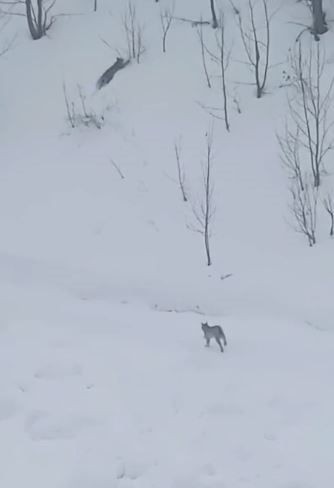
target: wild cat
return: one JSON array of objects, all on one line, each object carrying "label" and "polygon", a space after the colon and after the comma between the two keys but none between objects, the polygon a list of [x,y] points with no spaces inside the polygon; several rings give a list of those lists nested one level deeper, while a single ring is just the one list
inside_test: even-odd
[{"label": "wild cat", "polygon": [[217,325],[211,326],[209,326],[207,322],[205,323],[201,323],[201,325],[204,335],[206,342],[206,347],[210,347],[210,341],[213,337],[219,346],[222,353],[223,351],[224,353],[223,345],[222,347],[221,339],[223,339],[224,345],[224,346],[228,346],[227,345],[226,337],[223,330],[221,326]]}]

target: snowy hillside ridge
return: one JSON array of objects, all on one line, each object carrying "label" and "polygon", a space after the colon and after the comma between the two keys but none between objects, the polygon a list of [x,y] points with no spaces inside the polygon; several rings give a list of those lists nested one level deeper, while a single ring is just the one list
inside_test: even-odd
[{"label": "snowy hillside ridge", "polygon": [[[207,60],[213,87],[210,91],[206,85],[197,33],[187,22],[174,22],[169,32],[167,53],[163,55],[161,47],[160,9],[170,4],[137,3],[137,15],[144,27],[146,51],[140,64],[135,63],[120,72],[104,90],[96,91],[96,80],[114,60],[117,51],[124,46],[123,2],[101,4],[95,14],[80,2],[57,2],[55,13],[74,14],[58,17],[47,37],[35,42],[29,40],[24,18],[12,17],[5,30],[7,38],[14,36],[14,45],[2,59],[2,107],[3,187],[1,193],[2,248],[3,252],[104,274],[119,287],[153,302],[163,300],[167,308],[178,308],[185,300],[189,309],[198,306],[215,313],[225,312],[235,300],[255,301],[266,307],[261,293],[268,293],[270,301],[280,301],[304,314],[305,301],[311,308],[312,287],[333,278],[326,257],[329,249],[327,216],[320,205],[318,228],[320,250],[311,253],[305,247],[304,238],[293,231],[289,208],[288,176],[282,167],[276,134],[284,122],[287,94],[281,87],[288,52],[300,31],[296,21],[309,22],[309,12],[301,4],[282,3],[271,19],[272,58],[266,95],[260,100],[255,99],[249,68],[243,64],[245,57],[233,9],[227,4],[224,10],[227,48],[233,48],[228,73],[229,93],[238,100],[241,114],[231,104],[230,113],[231,133],[226,133],[223,122],[214,120],[213,173],[215,214],[212,226],[211,250],[214,269],[207,271],[202,237],[188,229],[195,224],[191,206],[200,204],[202,193],[202,165],[205,158],[205,135],[213,119],[200,105],[219,107],[222,103],[218,66]],[[81,128],[72,131],[67,122],[63,88],[65,83],[69,99],[80,105],[78,85],[87,98],[86,103],[96,114],[103,114],[105,121],[102,130]],[[175,17],[207,18],[208,13],[199,2],[185,2],[175,8]],[[189,202],[184,204],[179,189],[173,143],[181,139],[181,160]],[[265,278],[282,274],[284,283],[294,283],[295,296],[279,281]],[[204,34],[213,49],[215,45],[214,31],[208,27]],[[323,40],[330,58],[330,31]],[[229,273],[234,275],[229,281],[219,279]],[[17,76],[18,65],[25,78]]]},{"label": "snowy hillside ridge", "polygon": [[[334,192],[332,150],[333,3],[323,0],[328,30],[315,42],[310,9],[303,0],[215,1],[218,27],[213,30],[209,0],[134,0],[98,0],[96,13],[93,0],[58,0],[48,14],[56,17],[41,39],[32,40],[24,15],[0,16],[0,143],[1,153],[0,176],[0,484],[5,487],[66,488],[328,488],[333,482],[331,456],[333,397],[330,374],[333,369],[334,266],[330,208]],[[200,322],[222,325],[229,343],[222,355],[215,343],[206,349]],[[252,39],[252,11],[261,53],[260,79],[265,82],[259,99],[255,84],[254,50],[247,54],[248,39]],[[99,90],[97,81],[119,57],[127,61],[129,54],[133,59]],[[304,208],[310,236],[300,232],[294,211]],[[207,266],[204,218],[208,216],[211,266]],[[135,54],[127,28],[135,7]],[[316,109],[320,106],[319,129],[322,150],[316,152]],[[307,96],[306,111],[310,125],[310,141],[303,108],[303,88]],[[267,75],[263,79],[267,44],[270,48]],[[316,84],[317,58],[322,74]],[[315,184],[318,164],[320,188]],[[319,90],[320,102],[312,105]],[[24,13],[22,3],[14,11]]]}]

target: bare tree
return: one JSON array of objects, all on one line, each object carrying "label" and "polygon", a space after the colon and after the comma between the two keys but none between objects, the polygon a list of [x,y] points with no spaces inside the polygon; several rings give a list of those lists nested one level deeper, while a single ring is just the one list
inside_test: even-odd
[{"label": "bare tree", "polygon": [[[306,54],[304,54],[300,40],[298,46],[291,56],[290,63],[292,73],[290,94],[288,98],[288,104],[289,112],[287,133],[291,141],[295,139],[294,143],[295,159],[309,161],[309,169],[313,176],[314,186],[319,188],[321,181],[321,176],[324,169],[324,164],[327,154],[334,148],[333,123],[330,114],[334,82],[334,78],[326,84],[323,76],[325,65],[325,54],[320,49],[319,44],[311,45]],[[289,151],[286,137],[285,139],[285,148]]]},{"label": "bare tree", "polygon": [[[29,31],[33,40],[37,40],[45,36],[55,21],[55,16],[51,15],[52,8],[53,8],[57,0],[11,0],[5,1],[0,1],[0,5],[7,5],[7,10],[2,12],[9,15],[26,16]],[[24,7],[24,12],[15,10],[15,7],[20,7],[20,6]]]},{"label": "bare tree", "polygon": [[214,0],[210,0],[210,6],[212,18],[212,26],[215,30],[218,26],[218,23],[216,13],[215,7],[215,3]]},{"label": "bare tree", "polygon": [[319,35],[321,35],[327,32],[328,30],[328,26],[327,26],[325,13],[323,9],[323,4],[322,0],[311,0],[311,6],[313,22],[312,23],[312,31],[317,41],[318,39],[319,41]]},{"label": "bare tree", "polygon": [[325,12],[323,8],[323,4],[322,0],[298,0],[296,1],[304,3],[310,12],[312,19],[312,24],[313,25],[309,26],[302,24],[297,23],[297,25],[301,25],[305,27],[302,30],[298,35],[296,41],[300,39],[302,35],[305,31],[309,31],[314,37],[315,41],[320,41],[320,36],[328,31],[328,26],[326,20],[326,16]]},{"label": "bare tree", "polygon": [[248,19],[247,26],[245,26],[241,11],[235,8],[234,11],[237,17],[241,38],[248,63],[252,70],[255,78],[256,92],[257,99],[263,96],[267,80],[269,67],[270,49],[270,19],[267,4],[267,0],[262,0],[262,4],[265,22],[265,33],[262,39],[259,36],[259,28],[257,27],[255,9],[253,0],[248,0]]},{"label": "bare tree", "polygon": [[209,267],[212,263],[210,245],[211,229],[213,220],[215,213],[215,208],[213,198],[213,191],[214,191],[212,178],[213,140],[213,134],[211,130],[206,135],[206,158],[203,167],[203,182],[202,191],[203,193],[200,202],[196,205],[191,206],[194,219],[194,225],[189,226],[190,229],[203,235],[207,264]]},{"label": "bare tree", "polygon": [[166,53],[166,45],[167,35],[169,31],[173,21],[174,17],[174,4],[172,8],[173,9],[167,8],[165,9],[160,12],[160,18],[162,30],[162,47],[163,53]]},{"label": "bare tree", "polygon": [[204,39],[203,29],[203,25],[204,24],[200,23],[197,28],[197,32],[200,44],[201,50],[201,54],[202,64],[207,84],[210,89],[212,87],[207,67],[206,54],[207,50]]},{"label": "bare tree", "polygon": [[139,63],[142,55],[145,51],[143,43],[143,29],[142,25],[138,22],[136,8],[134,4],[130,1],[123,17],[123,25],[126,38],[127,48],[128,52],[127,59],[135,59]]},{"label": "bare tree", "polygon": [[[311,42],[309,49],[305,53],[302,47],[301,40],[290,56],[290,66],[288,104],[288,112],[284,130],[278,137],[282,161],[292,182],[292,186],[290,192],[292,201],[290,209],[295,221],[295,229],[307,237],[309,245],[313,246],[316,242],[316,231],[319,189],[323,175],[326,169],[325,164],[329,152],[334,149],[333,120],[331,115],[332,95],[334,83],[334,78],[323,77],[326,57],[319,44]],[[331,222],[330,234],[334,233],[333,212],[333,203],[330,195],[323,199],[324,208],[330,216]]]},{"label": "bare tree", "polygon": [[[230,52],[227,52],[225,42],[225,25],[223,12],[220,12],[220,18],[219,27],[216,32],[215,38],[216,36],[217,53],[210,50],[205,43],[204,39],[202,26],[199,26],[198,31],[198,35],[200,42],[203,68],[206,76],[208,87],[211,88],[211,83],[206,62],[206,53],[209,54],[212,61],[219,65],[222,91],[223,97],[223,108],[212,107],[208,107],[201,105],[213,118],[217,118],[224,121],[226,130],[230,130],[229,114],[228,105],[228,98],[226,74],[228,68],[230,57]],[[217,114],[223,111],[223,117]]]},{"label": "bare tree", "polygon": [[179,138],[174,144],[174,149],[176,158],[178,182],[179,186],[182,196],[184,202],[187,202],[188,200],[185,187],[185,175],[181,162],[181,142]]},{"label": "bare tree", "polygon": [[287,170],[289,179],[293,180],[300,187],[301,191],[304,191],[304,184],[303,171],[300,156],[300,131],[298,127],[289,128],[289,127],[286,121],[284,132],[282,134],[278,134],[277,137],[280,149],[280,157],[284,167]]},{"label": "bare tree", "polygon": [[217,43],[219,51],[219,56],[221,76],[222,84],[223,102],[223,106],[225,127],[228,132],[230,129],[230,125],[228,111],[228,99],[227,92],[226,75],[226,71],[228,67],[230,54],[226,53],[225,40],[225,29],[224,16],[222,12],[220,14],[220,24],[219,35],[216,36]]},{"label": "bare tree", "polygon": [[301,189],[299,184],[293,184],[290,189],[291,200],[290,211],[293,218],[293,227],[296,232],[303,234],[306,238],[310,247],[314,246],[316,242],[317,213],[318,197],[318,188],[315,187],[306,180],[304,183],[304,190]]},{"label": "bare tree", "polygon": [[98,7],[98,0],[94,0],[94,12],[96,12]]},{"label": "bare tree", "polygon": [[323,204],[325,209],[329,216],[330,220],[330,231],[329,233],[332,238],[334,235],[334,204],[332,195],[329,192],[326,197],[323,200]]}]

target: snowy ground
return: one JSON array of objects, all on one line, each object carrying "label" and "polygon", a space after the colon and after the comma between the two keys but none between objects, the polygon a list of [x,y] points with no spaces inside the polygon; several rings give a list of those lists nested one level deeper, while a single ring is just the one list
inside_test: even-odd
[{"label": "snowy ground", "polygon": [[[57,488],[186,487],[258,487],[297,488],[329,486],[333,480],[331,465],[334,429],[332,420],[333,400],[328,378],[333,368],[334,346],[332,337],[307,325],[279,320],[229,318],[223,321],[229,344],[223,356],[216,347],[203,348],[198,315],[154,312],[135,304],[91,303],[53,294],[51,299],[43,295],[38,317],[32,313],[3,324],[1,330],[1,393],[0,397],[1,463],[0,485],[10,487],[29,486]],[[23,306],[39,299],[36,293],[19,297]]]},{"label": "snowy ground", "polygon": [[[231,134],[227,134],[219,121],[215,125],[215,196],[216,214],[212,244],[213,267],[207,269],[201,237],[187,228],[192,222],[191,205],[183,203],[177,184],[173,142],[182,136],[182,155],[190,200],[198,201],[201,185],[201,165],[210,118],[198,104],[216,105],[222,102],[218,79],[211,91],[206,87],[196,32],[187,23],[174,23],[168,39],[166,56],[161,53],[159,6],[152,0],[138,0],[138,13],[145,27],[146,52],[140,65],[130,65],[99,93],[94,89],[97,78],[115,59],[116,51],[124,45],[120,19],[125,4],[120,0],[100,2],[100,12],[91,14],[91,0],[57,1],[58,12],[76,14],[59,17],[48,38],[34,43],[28,38],[24,19],[15,16],[0,36],[14,41],[13,46],[0,60],[0,153],[0,485],[9,488],[170,488],[327,488],[333,484],[332,453],[334,398],[331,377],[334,366],[333,242],[329,241],[327,220],[320,218],[318,247],[310,250],[288,224],[286,176],[280,165],[275,134],[284,115],[286,96],[280,86],[287,53],[300,29],[294,22],[308,22],[308,11],[299,3],[282,0],[273,21],[273,61],[268,92],[261,101],[254,98],[253,87],[237,83],[249,75],[244,66],[230,3],[226,2],[227,37],[234,49],[229,76],[230,92],[238,98],[243,114],[231,109]],[[70,129],[66,123],[62,86],[65,81],[70,98],[77,97],[77,84],[82,85],[88,105],[107,119],[103,130]],[[229,344],[223,356],[215,346],[206,350],[200,328],[201,319],[223,324]],[[201,0],[177,2],[176,15],[196,18],[208,16]],[[333,59],[331,31],[326,35],[329,59]],[[126,177],[121,179],[109,159],[114,159]],[[209,66],[213,81],[217,78],[217,68]],[[100,39],[106,40],[115,50],[109,49]],[[214,42],[210,28],[207,42]]]}]

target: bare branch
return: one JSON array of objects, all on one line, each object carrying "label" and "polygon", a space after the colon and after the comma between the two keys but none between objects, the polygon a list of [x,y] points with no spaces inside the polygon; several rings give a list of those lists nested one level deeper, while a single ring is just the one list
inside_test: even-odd
[{"label": "bare branch", "polygon": [[113,159],[110,158],[110,162],[112,165],[116,170],[122,180],[126,178],[125,177],[123,173],[120,168]]},{"label": "bare branch", "polygon": [[[207,82],[209,88],[211,88],[211,83],[207,68],[206,59],[206,52],[210,56],[213,61],[219,65],[220,71],[221,86],[223,97],[223,105],[222,109],[212,109],[201,104],[199,105],[203,108],[214,118],[224,121],[226,130],[230,131],[227,84],[226,73],[229,63],[231,54],[231,50],[227,53],[225,43],[225,26],[223,13],[221,10],[219,18],[219,27],[215,34],[217,53],[212,51],[205,45],[202,26],[198,30],[198,37],[200,42],[202,59],[202,63]],[[214,111],[221,111],[223,115],[221,116],[217,115]]]},{"label": "bare branch", "polygon": [[211,84],[206,62],[206,48],[204,40],[203,31],[203,26],[204,25],[200,24],[197,30],[197,33],[199,40],[201,48],[201,52],[202,64],[206,79],[208,87],[211,88]]},{"label": "bare branch", "polygon": [[211,129],[206,135],[206,158],[203,167],[203,176],[202,197],[199,203],[192,205],[192,211],[194,223],[188,226],[192,230],[199,233],[203,236],[206,255],[207,264],[209,267],[212,263],[210,245],[211,228],[213,219],[215,214],[215,210],[213,198],[212,164],[213,154],[213,133]]},{"label": "bare branch", "polygon": [[294,220],[293,227],[296,232],[303,234],[306,238],[310,247],[314,246],[316,242],[317,213],[318,195],[318,189],[311,185],[306,181],[304,184],[304,190],[302,191],[299,185],[293,185],[290,189],[291,200],[290,209],[291,214]]},{"label": "bare branch", "polygon": [[269,15],[267,4],[267,0],[262,0],[262,4],[265,21],[265,34],[264,39],[260,39],[258,33],[259,30],[256,24],[254,5],[252,0],[248,0],[248,22],[249,26],[245,27],[240,10],[236,9],[232,3],[235,12],[243,46],[246,56],[248,65],[250,66],[255,78],[256,92],[257,98],[261,98],[263,96],[268,77],[270,54],[270,23],[272,16]]},{"label": "bare branch", "polygon": [[184,202],[187,202],[188,200],[185,188],[185,174],[181,164],[181,160],[180,158],[182,146],[181,148],[181,142],[180,137],[174,144],[174,148],[176,159],[177,167],[178,181],[182,196]]},{"label": "bare branch", "polygon": [[[14,0],[10,1],[0,1],[0,5],[4,5],[8,6],[9,10],[1,12],[7,15],[24,16],[26,17],[30,34],[33,40],[37,40],[45,36],[55,21],[55,16],[51,16],[51,11],[57,0]],[[25,12],[15,10],[16,6],[24,7]]]},{"label": "bare branch", "polygon": [[65,83],[64,81],[63,83],[63,92],[66,109],[67,117],[67,119],[71,127],[71,128],[75,128],[75,118],[73,102],[72,104],[70,104]]},{"label": "bare branch", "polygon": [[82,126],[87,127],[94,127],[98,129],[102,129],[104,122],[104,117],[103,113],[99,115],[95,113],[93,109],[87,107],[86,96],[81,86],[77,84],[77,89],[79,101],[70,100],[67,93],[67,89],[65,83],[63,83],[63,92],[66,110],[67,120],[69,124],[72,129]]},{"label": "bare branch", "polygon": [[175,6],[174,3],[171,9],[167,8],[161,11],[160,14],[160,18],[162,30],[162,47],[163,53],[166,53],[166,45],[167,35],[174,19],[174,14]]},{"label": "bare branch", "polygon": [[326,197],[323,200],[323,205],[330,218],[330,230],[329,234],[332,238],[334,235],[334,204],[333,197],[329,192]]},{"label": "bare branch", "polygon": [[230,131],[230,125],[228,111],[228,101],[226,79],[226,71],[229,63],[230,53],[226,54],[225,41],[225,28],[224,17],[223,12],[220,12],[220,29],[219,36],[216,37],[216,40],[219,51],[220,57],[220,65],[222,85],[223,101],[223,106],[225,127],[227,131]]},{"label": "bare branch", "polygon": [[136,8],[134,4],[130,0],[128,5],[123,17],[123,25],[127,46],[127,58],[136,60],[139,64],[142,55],[145,51],[143,43],[143,29],[142,25],[138,22]]},{"label": "bare branch", "polygon": [[324,85],[323,76],[325,64],[325,56],[319,44],[311,45],[305,54],[299,41],[298,47],[291,55],[290,59],[291,73],[291,93],[288,98],[289,118],[289,124],[293,127],[292,132],[298,131],[298,145],[304,152],[309,164],[314,180],[314,186],[320,186],[326,156],[334,148],[334,138],[332,129],[334,124],[334,119],[330,120],[330,109],[333,99],[334,78],[332,77],[326,88]]},{"label": "bare branch", "polygon": [[210,5],[212,20],[212,25],[213,29],[216,29],[218,26],[217,16],[216,15],[215,2],[214,0],[210,0]]},{"label": "bare branch", "polygon": [[177,20],[183,22],[190,23],[192,27],[196,27],[200,25],[211,25],[211,22],[207,21],[203,21],[202,19],[198,20],[194,20],[182,17],[174,17],[174,20]]}]

